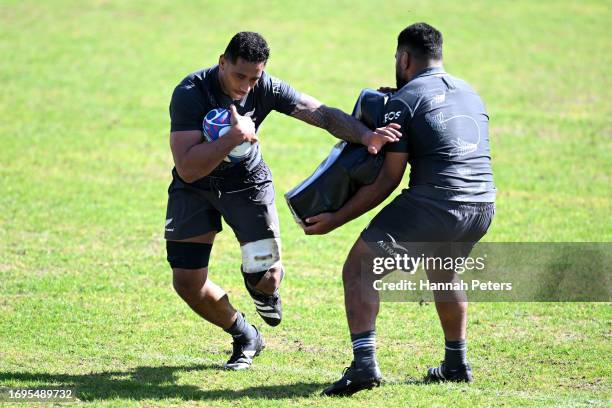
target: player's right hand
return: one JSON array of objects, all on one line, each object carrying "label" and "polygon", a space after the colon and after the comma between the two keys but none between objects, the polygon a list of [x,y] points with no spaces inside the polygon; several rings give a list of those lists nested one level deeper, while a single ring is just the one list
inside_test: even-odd
[{"label": "player's right hand", "polygon": [[341,225],[337,222],[335,213],[331,213],[321,213],[317,215],[309,217],[305,220],[309,225],[303,225],[302,227],[306,235],[323,235],[329,233]]},{"label": "player's right hand", "polygon": [[231,114],[231,126],[227,136],[231,137],[236,143],[236,145],[248,141],[255,144],[258,140],[255,131],[255,125],[251,118],[239,115],[234,105],[230,105],[229,109]]}]

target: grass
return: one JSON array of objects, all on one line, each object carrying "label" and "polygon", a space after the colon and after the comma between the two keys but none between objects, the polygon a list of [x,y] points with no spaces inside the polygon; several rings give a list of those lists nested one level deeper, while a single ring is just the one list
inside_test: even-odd
[{"label": "grass", "polygon": [[[260,2],[238,3],[135,1],[0,1],[0,79],[0,317],[0,387],[74,385],[84,406],[267,406],[290,405],[335,406],[475,406],[553,406],[610,405],[610,341],[612,313],[609,303],[477,303],[470,305],[470,358],[478,380],[472,385],[424,385],[419,382],[425,368],[442,358],[442,336],[432,304],[385,303],[378,322],[378,354],[387,385],[345,401],[318,397],[319,390],[337,378],[351,356],[343,308],[340,269],[347,251],[374,212],[324,237],[305,237],[293,222],[281,195],[308,175],[334,144],[322,131],[273,113],[261,129],[263,152],[274,173],[287,273],[283,293],[287,316],[280,328],[262,328],[269,346],[250,372],[234,373],[217,369],[231,351],[227,335],[198,319],[173,292],[161,234],[172,161],[168,145],[168,103],[174,85],[188,73],[213,64],[234,32],[249,29],[263,32],[273,49],[268,71],[328,103],[349,111],[360,88],[394,83],[393,58],[396,33],[412,22],[426,20],[444,31],[446,70],[469,81],[481,94],[489,107],[495,180],[499,190],[496,217],[487,241],[609,241],[612,237],[610,176],[612,169],[610,83],[610,10],[607,2],[408,2]],[[218,238],[212,254],[211,277],[227,290],[233,303],[259,324],[240,280],[238,247],[228,228]]]}]

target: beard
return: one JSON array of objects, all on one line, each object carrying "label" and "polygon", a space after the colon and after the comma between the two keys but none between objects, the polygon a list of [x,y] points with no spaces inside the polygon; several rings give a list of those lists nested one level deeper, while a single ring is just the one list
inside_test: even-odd
[{"label": "beard", "polygon": [[408,81],[404,79],[396,72],[396,87],[398,91],[400,89],[408,83]]}]

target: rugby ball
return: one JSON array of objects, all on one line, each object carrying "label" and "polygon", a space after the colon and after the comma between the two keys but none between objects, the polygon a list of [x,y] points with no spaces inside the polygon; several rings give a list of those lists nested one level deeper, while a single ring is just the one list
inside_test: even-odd
[{"label": "rugby ball", "polygon": [[[227,133],[231,126],[231,114],[229,110],[222,108],[216,108],[208,112],[205,116],[203,122],[203,133],[206,140],[210,142],[218,139]],[[246,141],[232,149],[228,155],[224,160],[228,162],[239,162],[245,159],[250,153],[252,146],[250,142]]]}]

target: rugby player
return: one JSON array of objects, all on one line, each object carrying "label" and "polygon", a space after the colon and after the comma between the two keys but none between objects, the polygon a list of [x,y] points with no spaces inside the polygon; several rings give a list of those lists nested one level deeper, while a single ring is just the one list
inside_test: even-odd
[{"label": "rugby player", "polygon": [[[173,271],[173,284],[177,293],[198,315],[229,333],[233,338],[233,353],[224,367],[236,370],[248,368],[265,345],[257,328],[246,321],[245,316],[232,307],[225,292],[208,278],[208,261],[215,237],[222,229],[221,218],[231,227],[240,245],[242,257],[241,270],[246,288],[260,317],[271,326],[279,325],[282,317],[281,299],[278,289],[284,274],[282,266],[279,225],[274,199],[274,189],[270,170],[264,161],[257,140],[256,131],[270,112],[275,110],[326,130],[336,137],[349,141],[366,145],[371,153],[376,154],[385,143],[398,140],[401,135],[396,124],[372,131],[352,117],[337,109],[326,106],[311,96],[298,92],[286,83],[264,72],[270,49],[262,36],[253,32],[240,32],[233,37],[216,65],[190,74],[179,83],[174,90],[169,108],[171,121],[170,145],[175,165],[169,190],[165,227],[165,237],[167,244],[167,259]],[[214,108],[230,108],[232,127],[226,135],[211,142],[203,142],[202,125],[204,116]],[[224,160],[231,150],[245,141],[253,143],[250,154],[238,163]]]},{"label": "rugby player", "polygon": [[[416,23],[399,33],[395,58],[397,90],[386,104],[383,124],[400,123],[403,136],[399,142],[385,145],[385,160],[380,174],[374,183],[363,187],[337,212],[320,214],[305,220],[312,225],[304,226],[306,234],[324,234],[359,216],[383,201],[400,183],[406,167],[410,163],[410,186],[378,213],[353,246],[343,267],[343,280],[346,312],[353,348],[354,359],[341,378],[323,391],[325,395],[348,395],[380,384],[381,375],[375,355],[375,324],[380,304],[379,294],[362,275],[362,261],[379,255],[391,257],[403,243],[427,243],[428,256],[467,257],[473,246],[486,234],[494,215],[495,188],[491,170],[488,131],[488,116],[481,98],[466,82],[445,72],[442,62],[442,33],[426,23]],[[472,370],[466,359],[467,303],[464,292],[451,291],[434,291],[434,300],[445,338],[445,356],[441,365],[429,369],[426,375],[427,381],[472,381]],[[426,270],[430,281],[451,282],[457,275],[453,272]]]}]

